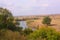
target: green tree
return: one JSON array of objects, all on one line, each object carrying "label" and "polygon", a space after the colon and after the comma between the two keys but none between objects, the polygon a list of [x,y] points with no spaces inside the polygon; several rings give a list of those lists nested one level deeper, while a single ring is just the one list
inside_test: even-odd
[{"label": "green tree", "polygon": [[13,21],[13,17],[10,11],[6,9],[2,8],[0,8],[0,28],[7,28],[8,27],[8,23]]},{"label": "green tree", "polygon": [[33,30],[29,28],[25,28],[27,29],[24,29],[24,35],[28,35],[33,32]]},{"label": "green tree", "polygon": [[51,19],[48,15],[47,17],[44,17],[42,23],[45,24],[50,25],[51,23]]},{"label": "green tree", "polygon": [[[14,20],[14,18],[11,12],[8,10],[3,8],[0,8],[0,29],[8,29],[13,31],[19,31],[19,30],[21,31],[22,30],[22,28],[17,26],[18,25],[20,24],[16,21],[16,23],[13,23]],[[21,29],[21,30],[20,30]]]}]

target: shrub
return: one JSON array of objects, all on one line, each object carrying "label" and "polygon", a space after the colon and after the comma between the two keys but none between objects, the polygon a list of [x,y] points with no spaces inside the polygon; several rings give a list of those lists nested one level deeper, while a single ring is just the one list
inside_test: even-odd
[{"label": "shrub", "polygon": [[39,30],[37,30],[30,34],[27,38],[27,40],[60,40],[60,33],[55,31],[54,29],[50,28],[42,28]]},{"label": "shrub", "polygon": [[51,21],[51,19],[48,15],[46,18],[45,16],[42,22],[44,24],[50,25]]},{"label": "shrub", "polygon": [[33,32],[33,30],[29,28],[26,28],[24,31],[24,35],[28,35]]}]

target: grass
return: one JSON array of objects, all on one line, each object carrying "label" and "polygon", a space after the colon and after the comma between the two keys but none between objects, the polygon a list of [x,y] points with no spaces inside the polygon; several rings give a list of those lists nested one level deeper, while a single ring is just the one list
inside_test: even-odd
[{"label": "grass", "polygon": [[[60,31],[60,16],[58,15],[54,16],[50,16],[51,20],[52,18],[51,26],[49,26],[57,30],[58,31]],[[29,27],[32,28],[30,27],[35,28],[40,28],[40,27],[45,25],[42,24],[43,17],[39,18],[41,19],[33,20],[35,22],[26,23],[28,24],[28,28]],[[31,21],[30,19],[29,21]],[[38,27],[37,27],[37,26],[38,26]]]},{"label": "grass", "polygon": [[14,32],[10,30],[7,30],[4,29],[0,30],[0,40],[24,40],[24,36],[22,35],[18,32]]}]

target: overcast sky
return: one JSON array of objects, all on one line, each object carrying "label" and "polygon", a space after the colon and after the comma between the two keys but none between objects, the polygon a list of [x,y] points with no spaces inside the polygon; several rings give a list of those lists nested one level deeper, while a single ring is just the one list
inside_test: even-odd
[{"label": "overcast sky", "polygon": [[14,16],[18,16],[29,15],[35,15],[48,14],[53,14],[60,13],[60,0],[0,0],[0,7],[2,7],[6,8],[10,10]]}]

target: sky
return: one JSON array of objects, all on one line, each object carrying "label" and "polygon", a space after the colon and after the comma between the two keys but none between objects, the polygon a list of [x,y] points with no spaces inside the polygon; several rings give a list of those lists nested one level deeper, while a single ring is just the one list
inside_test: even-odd
[{"label": "sky", "polygon": [[14,16],[20,16],[33,15],[39,15],[52,14],[60,14],[60,0],[0,0],[0,7],[6,8],[11,11]]}]

